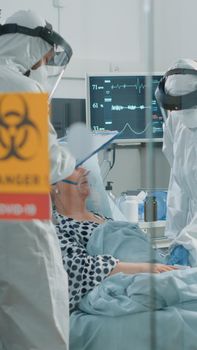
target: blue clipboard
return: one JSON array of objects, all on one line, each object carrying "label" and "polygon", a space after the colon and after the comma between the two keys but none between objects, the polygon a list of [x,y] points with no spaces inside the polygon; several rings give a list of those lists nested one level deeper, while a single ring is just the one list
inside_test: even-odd
[{"label": "blue clipboard", "polygon": [[[115,135],[113,131],[113,135],[105,133],[99,132],[101,133],[95,133],[95,136],[98,135],[102,138],[103,135],[104,137],[103,144],[101,141],[101,143],[98,147],[85,157],[82,159],[76,161],[76,168],[80,166],[91,157],[97,153],[101,150],[105,148],[110,144],[117,138],[119,137],[122,132],[116,132]],[[108,136],[109,136],[109,139],[106,141],[105,137]]]}]

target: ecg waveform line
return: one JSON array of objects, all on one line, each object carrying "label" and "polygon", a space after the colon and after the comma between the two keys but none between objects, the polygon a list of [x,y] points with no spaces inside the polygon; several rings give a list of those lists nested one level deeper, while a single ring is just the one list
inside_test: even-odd
[{"label": "ecg waveform line", "polygon": [[[141,94],[141,91],[147,87],[147,85],[143,83],[141,83],[139,78],[136,79],[136,84],[119,84],[113,85],[112,83],[111,87],[111,90],[117,89],[136,88],[134,89],[138,90],[139,94]],[[152,84],[158,84],[159,82],[159,80],[154,79],[153,81],[152,79]]]},{"label": "ecg waveform line", "polygon": [[149,122],[143,130],[139,132],[133,129],[129,123],[127,122],[123,128],[120,132],[123,133],[127,127],[128,128],[129,128],[131,132],[132,132],[136,135],[140,135],[146,132],[151,125],[151,122]]},{"label": "ecg waveform line", "polygon": [[133,105],[124,106],[120,105],[112,105],[111,107],[111,111],[119,111],[127,109],[132,111],[135,110],[140,109],[138,110],[151,109],[151,107],[150,106],[140,105],[139,106]]}]

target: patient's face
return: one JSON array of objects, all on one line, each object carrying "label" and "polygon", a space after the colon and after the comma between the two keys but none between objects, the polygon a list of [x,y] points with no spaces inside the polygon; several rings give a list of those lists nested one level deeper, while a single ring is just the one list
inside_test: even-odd
[{"label": "patient's face", "polygon": [[75,171],[67,178],[69,180],[77,183],[76,188],[82,195],[86,197],[89,196],[90,192],[90,189],[88,179],[88,172],[85,168],[81,167],[76,168],[78,169],[73,170]]}]

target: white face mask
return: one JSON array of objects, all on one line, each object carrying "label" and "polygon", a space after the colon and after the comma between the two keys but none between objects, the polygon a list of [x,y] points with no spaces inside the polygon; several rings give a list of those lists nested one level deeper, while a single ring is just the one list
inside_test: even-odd
[{"label": "white face mask", "polygon": [[193,128],[197,128],[197,109],[187,109],[189,110],[184,110],[177,112],[176,112],[179,117],[179,118],[184,125],[188,128],[193,129]]},{"label": "white face mask", "polygon": [[51,99],[59,83],[64,72],[65,67],[60,69],[59,67],[52,67],[44,65],[42,65],[36,69],[32,69],[31,68],[29,77],[39,83],[42,88],[44,91],[49,93],[49,99]]},{"label": "white face mask", "polygon": [[49,87],[48,84],[48,75],[47,70],[45,65],[43,65],[35,69],[31,69],[30,71],[30,75],[29,77],[39,83],[44,91],[48,92]]}]

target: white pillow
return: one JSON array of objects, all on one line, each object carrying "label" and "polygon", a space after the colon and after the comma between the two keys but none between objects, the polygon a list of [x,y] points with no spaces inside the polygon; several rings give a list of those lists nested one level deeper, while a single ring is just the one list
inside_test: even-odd
[{"label": "white pillow", "polygon": [[92,211],[105,216],[107,217],[111,217],[112,219],[112,212],[110,207],[109,200],[106,190],[105,190],[103,181],[101,175],[100,168],[98,162],[98,158],[97,154],[90,158],[85,162],[81,165],[84,167],[88,170],[90,170],[90,179],[91,193],[88,199],[87,200],[87,208]]},{"label": "white pillow", "polygon": [[91,194],[87,200],[87,209],[97,213],[111,218],[115,220],[126,221],[126,220],[124,216],[119,209],[115,203],[110,197],[105,189],[103,181],[101,174],[100,167],[98,162],[98,158],[97,154],[90,158],[85,162],[81,165],[84,167],[88,170],[90,170],[90,178]]}]

